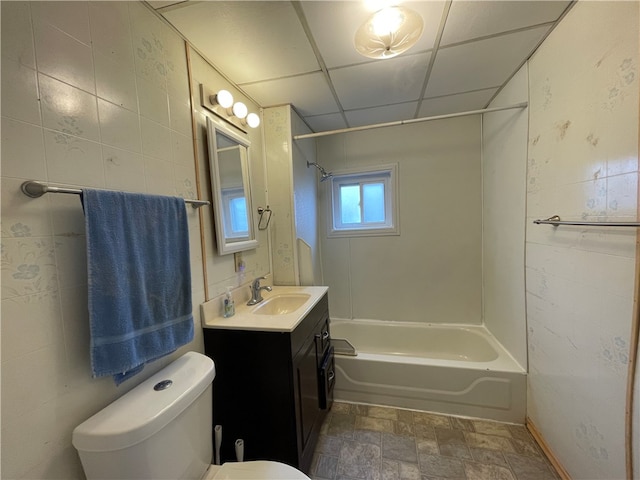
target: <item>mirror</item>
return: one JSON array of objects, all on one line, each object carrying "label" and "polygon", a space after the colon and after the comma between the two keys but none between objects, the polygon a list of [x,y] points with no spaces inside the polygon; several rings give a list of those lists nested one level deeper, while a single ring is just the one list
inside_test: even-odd
[{"label": "mirror", "polygon": [[255,236],[255,230],[253,220],[250,183],[249,156],[250,142],[238,134],[224,127],[213,122],[211,118],[207,117],[207,131],[215,226],[218,251],[221,255],[257,248],[258,242]]}]

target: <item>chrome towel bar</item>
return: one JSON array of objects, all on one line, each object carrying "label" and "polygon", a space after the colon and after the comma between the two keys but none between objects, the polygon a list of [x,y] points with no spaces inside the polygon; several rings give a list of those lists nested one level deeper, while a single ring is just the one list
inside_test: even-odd
[{"label": "chrome towel bar", "polygon": [[561,220],[560,216],[556,215],[543,220],[534,220],[533,223],[536,224],[549,224],[555,227],[562,225],[587,226],[606,227],[640,227],[640,222],[595,222],[573,221],[565,221]]},{"label": "chrome towel bar", "polygon": [[[26,195],[32,198],[36,198],[40,197],[46,193],[51,193],[82,194],[82,189],[66,187],[49,186],[49,185],[43,182],[36,181],[30,180],[32,181],[25,181],[21,186],[21,191]],[[191,204],[193,208],[198,208],[210,204],[210,202],[204,200],[184,199],[185,203]]]}]

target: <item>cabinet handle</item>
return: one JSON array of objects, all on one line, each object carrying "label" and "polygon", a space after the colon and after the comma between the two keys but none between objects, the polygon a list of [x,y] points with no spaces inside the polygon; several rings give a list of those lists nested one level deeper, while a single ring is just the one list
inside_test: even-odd
[{"label": "cabinet handle", "polygon": [[330,335],[328,331],[324,331],[322,334],[322,340],[324,341],[328,339]]},{"label": "cabinet handle", "polygon": [[333,380],[335,376],[335,374],[333,370],[328,373],[328,378],[327,376],[328,383],[331,383]]}]

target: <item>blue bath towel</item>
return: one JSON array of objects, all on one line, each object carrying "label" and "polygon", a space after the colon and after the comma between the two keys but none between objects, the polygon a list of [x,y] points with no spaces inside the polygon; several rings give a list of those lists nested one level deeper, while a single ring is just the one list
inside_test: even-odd
[{"label": "blue bath towel", "polygon": [[84,189],[82,195],[87,240],[88,292],[91,338],[91,363],[94,377],[113,375],[116,385],[140,372],[145,364],[170,353],[193,339],[193,326],[188,229],[184,199],[173,197]]}]

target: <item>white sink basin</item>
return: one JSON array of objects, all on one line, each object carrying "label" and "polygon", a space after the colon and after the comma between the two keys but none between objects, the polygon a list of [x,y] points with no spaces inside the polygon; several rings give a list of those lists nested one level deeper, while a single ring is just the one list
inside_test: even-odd
[{"label": "white sink basin", "polygon": [[221,297],[213,299],[201,305],[201,314],[204,328],[285,332],[293,332],[299,323],[307,314],[328,291],[328,286],[273,286],[271,292],[265,292],[263,301],[259,304],[252,306],[246,305],[248,288],[236,293],[236,312],[232,317],[223,317]]},{"label": "white sink basin", "polygon": [[253,314],[264,315],[285,315],[293,312],[306,303],[310,296],[309,294],[301,293],[299,294],[291,293],[279,294],[271,297],[265,300],[256,307],[252,312]]}]

